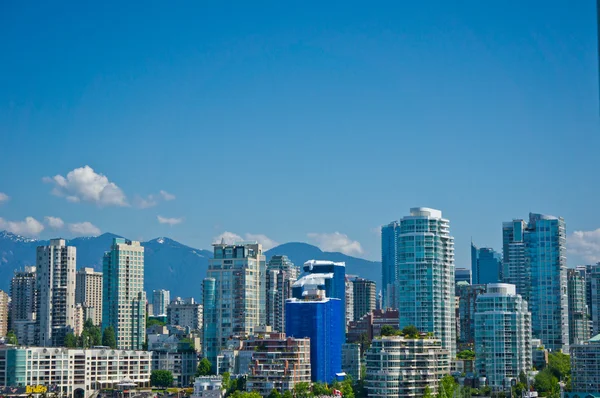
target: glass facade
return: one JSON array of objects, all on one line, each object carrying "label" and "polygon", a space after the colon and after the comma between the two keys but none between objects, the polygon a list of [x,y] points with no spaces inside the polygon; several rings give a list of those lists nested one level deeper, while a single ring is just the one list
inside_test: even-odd
[{"label": "glass facade", "polygon": [[393,222],[381,228],[382,250],[382,308],[396,308],[397,302],[393,292],[397,278],[397,243],[398,235],[400,231],[400,227],[398,222]]},{"label": "glass facade", "polygon": [[570,344],[580,344],[590,339],[590,324],[587,301],[586,300],[586,284],[585,273],[579,270],[573,269],[569,269],[567,273],[568,310],[569,318],[569,332]]},{"label": "glass facade", "polygon": [[442,218],[442,211],[426,208],[412,208],[409,215],[398,222],[400,232],[397,238],[397,279],[395,288],[397,297],[397,307],[399,311],[399,328],[412,325],[423,332],[431,332],[442,341],[442,346],[454,357],[456,350],[456,329],[454,247],[454,241],[449,232],[449,221]]},{"label": "glass facade", "polygon": [[486,293],[480,294],[477,299],[477,309],[474,316],[475,320],[475,365],[477,376],[487,378],[488,385],[497,391],[499,390],[510,391],[512,385],[518,382],[520,372],[526,372],[530,370],[532,365],[531,328],[531,314],[528,310],[527,303],[516,292],[515,286],[508,284],[488,284]]},{"label": "glass facade", "polygon": [[491,248],[478,248],[471,242],[471,255],[472,269],[474,276],[473,283],[478,284],[482,284],[497,283],[501,281],[502,269],[502,256]]},{"label": "glass facade", "polygon": [[528,223],[521,219],[503,223],[503,281],[515,285],[517,294],[521,295],[528,303],[532,316],[532,331],[535,338],[540,338],[547,349],[568,351],[569,340],[566,253],[566,230],[565,223],[562,218],[540,214],[530,213]]}]

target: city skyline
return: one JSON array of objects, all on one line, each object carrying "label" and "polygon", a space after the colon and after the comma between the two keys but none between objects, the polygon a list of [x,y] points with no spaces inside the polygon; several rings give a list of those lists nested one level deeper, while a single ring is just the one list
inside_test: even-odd
[{"label": "city skyline", "polygon": [[[243,3],[229,9],[196,5],[174,9],[160,6],[114,13],[96,12],[93,5],[71,4],[65,14],[53,8],[12,5],[1,15],[0,33],[11,39],[4,46],[7,62],[0,65],[6,88],[0,95],[0,127],[4,152],[0,165],[5,170],[0,185],[0,228],[45,238],[114,232],[140,241],[165,235],[191,246],[206,249],[225,231],[246,238],[258,237],[266,250],[276,242],[307,241],[329,251],[338,251],[369,259],[380,259],[379,227],[401,216],[403,209],[421,205],[441,209],[453,223],[457,267],[468,266],[471,236],[479,246],[500,249],[500,223],[531,211],[564,217],[567,226],[570,267],[600,259],[600,217],[595,214],[593,200],[600,192],[596,183],[582,188],[581,180],[594,180],[594,150],[600,143],[598,116],[597,29],[593,2],[540,2],[527,8],[519,4],[490,5],[472,1],[454,7],[440,1],[435,6],[394,4],[368,9],[348,4],[342,11],[332,5],[321,5],[316,15],[307,3],[298,8],[267,7],[262,11]],[[206,191],[218,174],[238,177],[216,197]],[[400,165],[418,163],[427,156],[420,173],[411,173]],[[62,155],[47,149],[50,136]],[[77,24],[63,23],[71,16]]]}]

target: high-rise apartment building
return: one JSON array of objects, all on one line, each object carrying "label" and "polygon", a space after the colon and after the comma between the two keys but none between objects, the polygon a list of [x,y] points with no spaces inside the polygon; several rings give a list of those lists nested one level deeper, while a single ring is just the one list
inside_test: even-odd
[{"label": "high-rise apartment building", "polygon": [[600,263],[595,265],[589,265],[585,267],[586,273],[586,295],[588,299],[588,303],[591,322],[591,335],[595,335],[600,334]]},{"label": "high-rise apartment building", "polygon": [[215,278],[205,278],[203,281],[202,295],[203,293],[203,317],[202,350],[202,356],[206,358],[216,367],[217,361],[217,356],[219,355],[221,348],[220,334],[218,334],[218,330],[220,327],[217,322],[218,317],[216,297],[217,296],[216,287],[216,282]]},{"label": "high-rise apartment building", "polygon": [[170,291],[161,289],[162,290],[153,290],[153,313],[152,315],[157,317],[160,316],[167,316],[167,308],[170,302]]},{"label": "high-rise apartment building", "polygon": [[394,221],[389,224],[384,226],[381,229],[382,249],[382,308],[396,308],[397,304],[397,299],[395,294],[395,290],[397,278],[398,258],[398,237],[400,233],[400,224],[396,221]]},{"label": "high-rise apartment building", "polygon": [[357,321],[364,315],[374,310],[376,306],[376,285],[374,281],[361,278],[355,278],[352,280],[353,286],[353,301],[354,299],[353,308],[353,320]]},{"label": "high-rise apartment building", "polygon": [[397,238],[397,273],[396,290],[399,314],[399,328],[412,325],[423,332],[431,332],[442,341],[442,347],[448,350],[453,357],[456,351],[454,241],[449,231],[449,220],[442,218],[442,211],[423,207],[410,209],[410,214],[399,221],[400,232]]},{"label": "high-rise apartment building", "polygon": [[361,372],[361,348],[360,344],[356,343],[347,343],[342,345],[342,371],[348,376],[357,381],[362,379]]},{"label": "high-rise apartment building", "polygon": [[352,277],[346,274],[345,285],[345,317],[346,333],[348,330],[349,323],[354,320],[354,289]]},{"label": "high-rise apartment building", "polygon": [[531,328],[531,314],[528,310],[527,303],[516,292],[515,286],[508,284],[488,284],[486,293],[480,294],[477,299],[477,309],[475,315],[475,365],[477,377],[486,377],[489,386],[496,390],[510,390],[512,386],[519,381],[520,372],[526,372],[530,370],[532,365]]},{"label": "high-rise apartment building", "polygon": [[121,238],[114,238],[111,250],[105,253],[103,259],[103,295],[104,303],[102,315],[102,325],[103,329],[110,326],[114,329],[118,349],[128,349],[137,350],[141,349],[145,341],[146,323],[146,297],[144,289],[144,247],[137,241],[131,241]]},{"label": "high-rise apartment building", "polygon": [[274,255],[269,261],[267,265],[266,276],[266,324],[270,326],[275,330],[280,332],[285,329],[285,303],[287,299],[292,297],[292,285],[298,278],[300,272],[299,268],[284,255]]},{"label": "high-rise apartment building", "polygon": [[310,338],[310,353],[311,375],[311,381],[331,383],[342,368],[342,345],[344,341],[344,308],[340,299],[326,297],[324,291],[318,289],[318,284],[307,286],[302,299],[295,298],[289,299],[286,303],[286,334],[294,338]]},{"label": "high-rise apartment building", "polygon": [[266,293],[266,264],[261,245],[255,242],[243,242],[230,245],[223,242],[218,244],[213,244],[214,252],[214,257],[209,260],[209,266],[207,274],[209,281],[204,283],[204,300],[209,292],[207,284],[209,284],[213,294],[208,302],[204,301],[204,340],[203,349],[208,351],[208,358],[212,363],[216,363],[216,355],[231,336],[250,336],[256,327],[266,323],[265,299]]},{"label": "high-rise apartment building", "polygon": [[[17,335],[18,340],[24,344],[35,344],[34,340],[28,340],[25,335],[19,335],[18,330],[28,329],[28,327],[20,327],[17,325],[28,324],[34,329],[36,314],[37,303],[35,286],[36,282],[36,266],[26,266],[23,271],[15,271],[14,276],[11,281],[10,294],[11,295],[10,308],[11,317],[9,329],[14,331]],[[34,333],[32,332],[32,338]]]},{"label": "high-rise apartment building", "polygon": [[202,330],[202,319],[203,309],[200,303],[195,302],[194,298],[190,298],[182,299],[179,297],[172,301],[167,308],[167,324],[172,325],[188,327],[192,330]]},{"label": "high-rise apartment building", "polygon": [[477,298],[487,290],[487,285],[471,285],[459,284],[457,287],[457,294],[459,302],[459,340],[461,343],[470,345],[475,343],[475,321],[474,316],[477,311]]},{"label": "high-rise apartment building", "polygon": [[76,275],[76,283],[75,302],[82,305],[84,313],[84,320],[91,319],[96,326],[100,326],[102,322],[102,290],[103,276],[101,272],[96,272],[93,268],[85,267],[79,270]]},{"label": "high-rise apartment building", "polygon": [[600,395],[600,336],[598,335],[585,342],[572,345],[570,352],[571,356],[571,388],[570,392],[566,393],[565,397],[571,398],[582,397],[594,397]]},{"label": "high-rise apartment building", "polygon": [[471,264],[473,275],[473,284],[482,284],[497,283],[502,280],[502,256],[491,248],[478,248],[471,241]]},{"label": "high-rise apartment building", "polygon": [[521,295],[528,303],[532,314],[532,330],[533,336],[542,340],[544,346],[552,350],[561,350],[568,352],[569,337],[566,258],[566,229],[563,218],[546,215],[530,213],[528,222],[517,220],[503,224],[503,246],[504,252],[503,271],[504,282],[516,285],[516,293]]},{"label": "high-rise apartment building", "polygon": [[36,295],[37,303],[36,326],[36,343],[40,346],[62,346],[67,332],[72,331],[74,324],[75,290],[76,247],[67,246],[65,239],[51,239],[49,246],[38,246],[36,256]]},{"label": "high-rise apartment building", "polygon": [[365,385],[368,397],[424,397],[427,387],[433,397],[439,392],[439,380],[450,372],[450,356],[448,351],[442,348],[441,340],[429,338],[409,339],[399,336],[384,336],[373,341],[365,356],[366,360],[366,370]]},{"label": "high-rise apartment building", "polygon": [[578,344],[586,342],[590,337],[590,323],[588,315],[588,307],[586,299],[586,284],[585,273],[580,270],[574,269],[568,269],[567,274],[568,307],[569,321],[569,332],[570,344]]},{"label": "high-rise apartment building", "polygon": [[8,331],[8,326],[9,304],[9,296],[5,291],[0,290],[0,338],[5,337]]},{"label": "high-rise apartment building", "polygon": [[268,333],[261,337],[253,337],[244,342],[242,353],[250,353],[251,360],[247,369],[240,369],[242,373],[247,373],[246,387],[247,391],[253,391],[258,393],[263,397],[267,397],[274,389],[281,393],[288,391],[293,391],[297,383],[310,383],[311,378],[310,339],[288,337],[283,333]]}]

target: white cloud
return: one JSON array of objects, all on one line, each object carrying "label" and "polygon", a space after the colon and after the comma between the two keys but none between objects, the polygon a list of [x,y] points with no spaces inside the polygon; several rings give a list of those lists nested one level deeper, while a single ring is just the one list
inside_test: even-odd
[{"label": "white cloud", "polygon": [[567,239],[567,248],[569,253],[579,256],[591,263],[595,263],[600,261],[600,228],[592,231],[574,231]]},{"label": "white cloud", "polygon": [[332,233],[307,233],[308,238],[317,244],[323,251],[340,252],[349,255],[358,255],[363,254],[364,251],[358,241],[352,241],[347,235],[337,232]]},{"label": "white cloud", "polygon": [[59,229],[63,228],[64,224],[64,222],[61,218],[49,216],[46,216],[45,219],[46,224],[50,227],[54,229]]},{"label": "white cloud", "polygon": [[159,223],[162,224],[168,224],[172,226],[180,223],[183,222],[183,218],[169,218],[158,215],[157,218]]},{"label": "white cloud", "polygon": [[2,192],[0,192],[0,204],[1,204],[8,201],[10,198],[11,197]]},{"label": "white cloud", "polygon": [[80,223],[73,223],[68,226],[70,232],[76,236],[97,236],[101,234],[101,230],[90,222],[82,222]]},{"label": "white cloud", "polygon": [[227,244],[233,244],[238,242],[247,241],[255,241],[259,243],[263,246],[263,250],[268,250],[280,244],[279,243],[263,234],[258,234],[246,233],[242,236],[232,232],[226,231],[221,234],[213,238],[213,243],[220,243],[223,241]]},{"label": "white cloud", "polygon": [[134,205],[139,208],[143,209],[153,207],[157,205],[158,203],[154,197],[154,196],[149,194],[147,198],[143,198],[137,195],[134,199]]},{"label": "white cloud", "polygon": [[175,199],[176,198],[175,195],[174,195],[163,190],[160,190],[160,194],[165,201],[170,201]]},{"label": "white cloud", "polygon": [[279,243],[275,241],[263,234],[256,234],[246,233],[245,236],[246,240],[255,241],[256,241],[262,245],[263,249],[264,250],[268,250],[274,247],[279,245]]},{"label": "white cloud", "polygon": [[51,194],[61,197],[65,197],[68,202],[80,202],[82,201],[95,203],[99,206],[128,206],[127,198],[122,190],[114,183],[109,181],[107,177],[101,174],[96,173],[91,167],[86,165],[86,166],[74,169],[68,173],[66,177],[59,175],[52,177],[44,177],[43,182],[55,184]]},{"label": "white cloud", "polygon": [[26,217],[24,221],[8,221],[0,217],[0,228],[19,235],[28,236],[36,236],[40,234],[44,229],[44,225],[33,217]]},{"label": "white cloud", "polygon": [[226,231],[221,234],[213,238],[213,243],[219,243],[223,242],[227,244],[232,244],[236,242],[243,241],[243,239],[241,236],[231,232],[227,231]]}]

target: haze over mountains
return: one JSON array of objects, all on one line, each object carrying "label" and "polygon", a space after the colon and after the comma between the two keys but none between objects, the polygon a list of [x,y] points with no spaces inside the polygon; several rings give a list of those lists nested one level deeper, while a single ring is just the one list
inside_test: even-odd
[{"label": "haze over mountains", "polygon": [[[145,288],[148,295],[155,289],[166,289],[171,291],[171,296],[193,297],[197,300],[201,300],[201,286],[208,267],[208,261],[212,256],[212,251],[192,248],[166,237],[160,237],[141,243],[145,248]],[[349,256],[336,252],[323,252],[317,247],[306,243],[292,242],[275,247],[265,252],[268,261],[273,255],[287,255],[295,264],[300,266],[309,259],[316,259],[336,261],[345,261],[348,273],[376,281],[379,290],[381,271],[381,263]],[[37,246],[49,244],[49,240],[36,240],[27,238],[4,231],[0,231],[0,289],[8,292],[14,270],[21,269],[27,265],[35,265],[35,254]],[[100,271],[102,270],[102,257],[105,251],[109,250],[113,238],[121,236],[110,233],[105,233],[96,237],[82,237],[68,240],[68,244],[77,247],[77,268],[92,267]]]}]

